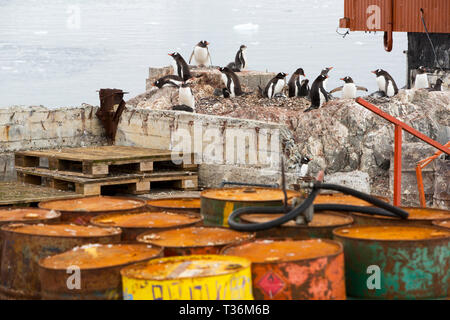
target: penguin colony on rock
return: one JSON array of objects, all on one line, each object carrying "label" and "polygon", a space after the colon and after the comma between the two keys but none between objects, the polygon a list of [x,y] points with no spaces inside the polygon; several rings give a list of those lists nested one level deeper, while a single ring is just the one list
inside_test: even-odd
[{"label": "penguin colony on rock", "polygon": [[[261,96],[269,99],[281,97],[285,97],[283,93],[287,84],[289,98],[304,97],[311,101],[311,105],[305,112],[320,108],[323,104],[333,99],[332,94],[342,90],[342,99],[355,99],[358,91],[368,91],[366,87],[357,86],[349,75],[341,79],[345,84],[328,92],[327,84],[329,73],[334,67],[327,67],[321,71],[320,75],[316,78],[310,87],[309,82],[303,69],[299,68],[294,72],[286,84],[287,73],[281,72],[268,82],[264,88],[258,86],[258,90]],[[195,99],[192,90],[189,86],[189,79],[193,78],[188,64],[178,52],[168,54],[173,58],[172,63],[174,74],[165,76],[154,82],[152,85],[160,89],[164,87],[174,87],[179,89],[179,105],[174,106],[172,110],[195,112]],[[250,93],[243,92],[239,79],[235,72],[243,72],[247,70],[248,62],[246,53],[247,47],[242,44],[235,55],[235,60],[226,66],[217,68],[221,73],[221,78],[224,86],[220,91],[224,98],[232,98]],[[397,84],[388,72],[380,69],[371,72],[376,75],[376,82],[380,91],[372,95],[391,97],[396,95],[399,90]],[[194,47],[189,60],[189,65],[193,60],[196,66],[203,67],[211,67],[212,61],[208,46],[210,42],[202,40]],[[443,81],[439,78],[434,86],[430,87],[426,68],[419,67],[414,83],[414,89],[426,89],[430,91],[441,91]]]}]

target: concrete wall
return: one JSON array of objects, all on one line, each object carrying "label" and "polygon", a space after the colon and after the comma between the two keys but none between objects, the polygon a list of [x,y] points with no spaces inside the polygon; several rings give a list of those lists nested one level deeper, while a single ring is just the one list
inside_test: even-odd
[{"label": "concrete wall", "polygon": [[[181,150],[198,154],[194,162],[201,164],[199,172],[201,185],[207,187],[217,186],[222,180],[243,182],[266,183],[276,183],[279,179],[279,164],[281,153],[281,140],[278,132],[283,126],[276,124],[248,120],[171,111],[140,109],[128,106],[119,124],[116,140],[116,144],[121,145],[137,146],[160,149]],[[217,152],[211,152],[212,148]],[[234,152],[234,157],[230,155]]]},{"label": "concrete wall", "polygon": [[54,109],[48,109],[41,106],[32,106],[28,107],[18,106],[0,109],[0,181],[15,180],[14,163],[14,151],[49,148],[70,147],[74,147],[103,144],[105,141],[102,136],[103,134],[103,129],[95,114],[97,107],[83,105],[82,107]]}]

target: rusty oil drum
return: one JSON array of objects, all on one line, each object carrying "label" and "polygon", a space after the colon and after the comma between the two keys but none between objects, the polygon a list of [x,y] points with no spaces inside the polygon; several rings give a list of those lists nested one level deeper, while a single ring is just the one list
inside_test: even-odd
[{"label": "rusty oil drum", "polygon": [[433,225],[439,227],[443,228],[450,229],[450,220],[439,220],[437,221],[433,221]]},{"label": "rusty oil drum", "polygon": [[421,208],[416,208],[402,207],[403,210],[407,211],[409,215],[408,219],[404,219],[398,218],[381,216],[373,215],[369,215],[361,213],[352,212],[351,215],[355,221],[355,225],[368,226],[391,225],[421,226],[422,225],[427,226],[431,226],[433,223],[433,221],[441,221],[445,220],[450,219],[450,211],[446,210],[439,209]]},{"label": "rusty oil drum", "polygon": [[[50,300],[111,300],[122,299],[122,285],[120,271],[122,268],[131,264],[150,260],[161,256],[162,252],[162,248],[141,244],[87,244],[63,253],[39,260],[39,274],[42,298]],[[70,281],[71,273],[67,273],[69,269],[74,275],[73,265],[79,267],[79,282],[77,285],[76,280]],[[75,287],[68,288],[68,282]]]},{"label": "rusty oil drum", "polygon": [[[7,224],[14,223],[34,224],[35,223],[52,223],[59,222],[61,214],[57,211],[33,208],[9,207],[0,209],[0,227]],[[1,267],[2,245],[2,238],[0,232],[0,265]]]},{"label": "rusty oil drum", "polygon": [[[326,212],[315,213],[311,222],[307,225],[299,225],[293,220],[290,221],[278,227],[263,231],[256,232],[256,236],[258,239],[263,238],[289,238],[297,240],[303,240],[313,238],[333,239],[333,235],[332,231],[337,227],[348,226],[352,225],[354,219],[348,215],[324,211]],[[245,222],[252,223],[262,223],[271,221],[282,216],[282,214],[245,214],[240,216],[240,219]]]},{"label": "rusty oil drum", "polygon": [[345,256],[346,281],[347,293],[349,297],[360,299],[436,299],[445,298],[450,295],[450,231],[440,228],[428,226],[355,226],[348,228],[339,228],[334,231],[334,238],[343,243]]},{"label": "rusty oil drum", "polygon": [[91,219],[91,224],[102,227],[120,227],[122,230],[122,241],[135,241],[138,235],[146,232],[150,232],[154,233],[183,227],[187,227],[201,224],[202,219],[199,215],[191,214],[192,215],[163,211],[144,211],[146,212],[132,213],[124,213],[100,215]]},{"label": "rusty oil drum", "polygon": [[177,211],[190,213],[194,212],[199,214],[200,212],[201,202],[199,197],[178,197],[176,198],[163,198],[147,200],[147,205],[152,208],[160,210]]},{"label": "rusty oil drum", "polygon": [[91,218],[102,214],[113,213],[139,212],[146,209],[146,204],[144,200],[134,198],[102,196],[93,196],[91,197],[83,197],[65,200],[56,200],[41,202],[39,204],[39,208],[54,210],[61,212],[61,221],[67,223],[73,223],[83,225],[88,225]]},{"label": "rusty oil drum", "polygon": [[[283,191],[280,189],[253,187],[240,187],[238,188],[210,189],[201,192],[201,214],[204,218],[204,223],[206,226],[229,227],[228,222],[228,218],[233,211],[239,208],[252,206],[263,207],[283,206],[284,196]],[[294,191],[288,190],[287,193],[289,199],[296,197],[300,197],[300,194]]]},{"label": "rusty oil drum", "polygon": [[256,300],[346,300],[346,293],[344,273],[344,255],[342,245],[338,242],[326,239],[294,240],[288,239],[286,240],[259,240],[235,246],[228,246],[221,252],[226,255],[248,258],[252,263],[252,272],[253,292]]},{"label": "rusty oil drum", "polygon": [[[340,193],[324,193],[316,196],[315,201],[314,199],[314,204],[339,204],[359,206],[373,206],[372,204],[363,200],[353,196]],[[388,198],[374,195],[371,196],[386,202],[390,203]]]},{"label": "rusty oil drum", "polygon": [[210,254],[219,254],[222,248],[231,244],[236,244],[253,239],[256,235],[253,233],[247,233],[231,230],[227,228],[203,227],[191,227],[189,228],[177,229],[161,232],[156,234],[148,232],[137,237],[140,242],[164,247],[164,257],[173,256],[199,255]]},{"label": "rusty oil drum", "polygon": [[38,299],[41,297],[40,292],[40,286],[38,270],[38,263],[40,259],[66,251],[78,246],[89,243],[112,243],[120,241],[121,230],[117,228],[102,228],[91,226],[82,226],[70,224],[33,224],[29,225],[23,224],[11,224],[1,227],[0,231],[3,239],[3,246],[0,273],[0,296],[7,298],[22,299]]},{"label": "rusty oil drum", "polygon": [[123,289],[124,300],[253,300],[252,290],[250,261],[244,258],[215,255],[193,255],[155,259],[142,263],[131,265],[121,270]]}]

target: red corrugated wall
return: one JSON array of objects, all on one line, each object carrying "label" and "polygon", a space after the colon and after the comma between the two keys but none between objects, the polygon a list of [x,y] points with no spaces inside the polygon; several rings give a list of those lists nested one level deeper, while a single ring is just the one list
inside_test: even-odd
[{"label": "red corrugated wall", "polygon": [[[341,19],[341,27],[348,28],[352,31],[389,31],[389,25],[390,15],[392,14],[393,31],[402,32],[424,32],[419,9],[424,8],[424,15],[429,33],[450,33],[450,0],[345,0],[344,19]],[[378,6],[381,15],[379,28],[369,28],[367,22],[372,23],[375,21],[373,18],[374,11],[367,12],[368,8],[373,5]]]}]

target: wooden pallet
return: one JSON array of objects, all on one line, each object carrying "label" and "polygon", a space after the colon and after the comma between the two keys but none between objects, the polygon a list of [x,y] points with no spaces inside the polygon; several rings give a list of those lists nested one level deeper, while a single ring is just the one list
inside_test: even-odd
[{"label": "wooden pallet", "polygon": [[70,192],[62,191],[51,188],[29,184],[27,184],[16,182],[0,182],[0,206],[13,206],[11,205],[19,206],[32,205],[44,201],[68,199],[79,197],[80,195],[74,192]]},{"label": "wooden pallet", "polygon": [[101,195],[105,188],[110,189],[113,187],[115,191],[137,194],[144,194],[150,191],[151,184],[159,182],[163,182],[176,189],[189,190],[196,190],[198,187],[198,177],[197,173],[188,171],[166,171],[149,173],[131,174],[123,174],[105,177],[95,178],[78,177],[71,175],[65,175],[46,168],[16,168],[19,181],[25,183],[45,186],[60,190],[69,191],[74,191],[79,194],[86,195]]},{"label": "wooden pallet", "polygon": [[18,169],[25,169],[41,167],[56,171],[62,175],[84,177],[88,178],[105,177],[112,174],[121,173],[143,173],[163,170],[169,168],[175,170],[194,171],[198,171],[198,165],[193,164],[193,154],[189,154],[185,157],[191,159],[190,164],[183,164],[177,165],[172,162],[172,152],[168,150],[162,150],[145,148],[121,146],[94,146],[96,147],[73,148],[68,148],[57,150],[20,151],[15,153],[15,167]]}]

